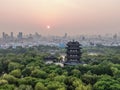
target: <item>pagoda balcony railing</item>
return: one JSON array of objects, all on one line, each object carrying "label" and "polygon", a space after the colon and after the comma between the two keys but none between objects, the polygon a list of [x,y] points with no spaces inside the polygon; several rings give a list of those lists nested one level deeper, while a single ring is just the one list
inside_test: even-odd
[{"label": "pagoda balcony railing", "polygon": [[72,44],[68,45],[70,44],[67,44],[68,47],[72,46],[77,47],[81,46],[80,45]]},{"label": "pagoda balcony railing", "polygon": [[73,59],[75,60],[69,60],[65,62],[78,62],[79,64],[80,60]]},{"label": "pagoda balcony railing", "polygon": [[67,59],[67,61],[80,61],[80,59]]},{"label": "pagoda balcony railing", "polygon": [[66,47],[67,50],[78,50],[82,48],[79,47]]},{"label": "pagoda balcony railing", "polygon": [[83,53],[79,52],[65,52],[69,55],[81,55]]},{"label": "pagoda balcony railing", "polygon": [[71,59],[69,58],[74,59],[76,59],[74,58],[79,59],[81,57],[79,56],[67,56],[67,58]]},{"label": "pagoda balcony railing", "polygon": [[70,49],[66,50],[69,52],[80,52],[82,50],[78,49],[74,49],[76,50]]}]

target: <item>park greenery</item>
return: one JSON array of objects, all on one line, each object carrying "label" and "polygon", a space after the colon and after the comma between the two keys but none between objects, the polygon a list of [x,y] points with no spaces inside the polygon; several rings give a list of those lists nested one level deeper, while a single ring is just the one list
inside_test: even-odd
[{"label": "park greenery", "polygon": [[[45,64],[44,59],[44,57],[50,55],[50,52],[56,51],[55,53],[58,58],[61,57],[59,53],[63,53],[65,50],[62,48],[55,47],[51,46],[34,46],[36,47],[22,48],[23,47],[11,48],[11,47],[7,49],[0,49],[0,90],[120,90],[120,46],[112,47],[99,46],[93,47],[85,47],[82,49],[82,53],[83,53],[80,61],[84,63],[74,66],[66,66],[62,67],[58,65],[52,64]],[[88,54],[90,53],[94,53],[93,52],[98,54],[93,55]]]}]

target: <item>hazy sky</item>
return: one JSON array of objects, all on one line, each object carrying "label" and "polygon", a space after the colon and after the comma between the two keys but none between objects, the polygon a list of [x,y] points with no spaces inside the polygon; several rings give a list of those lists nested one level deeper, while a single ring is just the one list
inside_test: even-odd
[{"label": "hazy sky", "polygon": [[[71,35],[86,34],[97,34],[112,33],[116,33],[120,32],[120,0],[0,0],[0,33],[3,32],[7,32],[7,33],[11,32],[15,32],[16,33],[20,31],[24,32],[25,33],[33,33],[37,32],[42,34],[43,35],[62,35],[65,33],[67,33]],[[46,27],[50,26],[50,28],[49,29]]]}]

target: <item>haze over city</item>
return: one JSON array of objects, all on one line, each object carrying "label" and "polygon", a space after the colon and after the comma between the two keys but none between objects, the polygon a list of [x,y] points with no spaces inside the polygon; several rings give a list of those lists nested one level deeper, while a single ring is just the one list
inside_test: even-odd
[{"label": "haze over city", "polygon": [[27,33],[33,33],[37,32],[43,35],[64,35],[62,34],[67,33],[70,35],[89,34],[96,34],[115,33],[119,33],[120,31],[120,0],[0,0],[0,33],[4,32],[8,33],[12,32],[16,33],[20,32]]}]

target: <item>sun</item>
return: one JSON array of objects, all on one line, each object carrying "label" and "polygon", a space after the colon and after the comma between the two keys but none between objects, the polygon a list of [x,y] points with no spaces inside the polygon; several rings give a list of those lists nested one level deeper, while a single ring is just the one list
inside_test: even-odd
[{"label": "sun", "polygon": [[46,28],[49,29],[51,28],[50,25],[47,25]]}]

